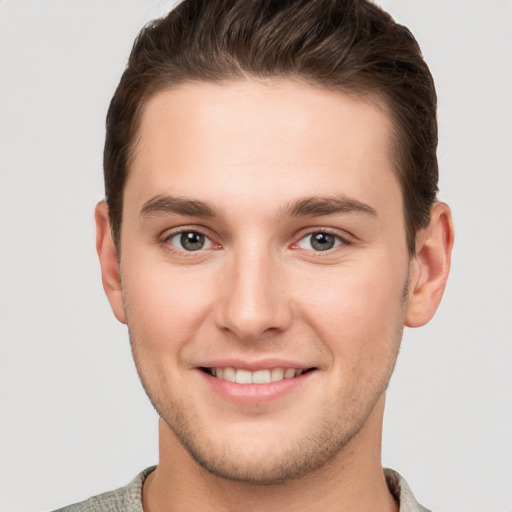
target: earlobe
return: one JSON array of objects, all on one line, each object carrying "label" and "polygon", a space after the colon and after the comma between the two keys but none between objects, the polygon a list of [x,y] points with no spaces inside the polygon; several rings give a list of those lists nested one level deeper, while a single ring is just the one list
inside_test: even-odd
[{"label": "earlobe", "polygon": [[438,307],[444,291],[449,273],[454,236],[453,224],[450,209],[445,203],[437,202],[432,209],[429,225],[418,232],[416,239],[416,253],[411,262],[409,289],[405,320],[405,324],[410,327],[418,327],[430,321]]},{"label": "earlobe", "polygon": [[115,316],[121,323],[126,323],[126,317],[123,300],[121,285],[120,264],[116,248],[112,238],[109,218],[108,207],[105,201],[102,201],[97,204],[95,211],[96,237],[96,246],[101,268],[103,287],[111,306]]}]

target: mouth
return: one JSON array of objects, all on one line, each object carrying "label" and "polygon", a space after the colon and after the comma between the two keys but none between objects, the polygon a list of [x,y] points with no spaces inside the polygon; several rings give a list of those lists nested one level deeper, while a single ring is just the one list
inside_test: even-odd
[{"label": "mouth", "polygon": [[314,367],[305,369],[301,368],[279,368],[260,369],[255,371],[251,371],[246,369],[239,369],[231,367],[201,367],[200,370],[209,375],[218,379],[241,384],[267,384],[281,381],[287,379],[292,379],[315,370]]}]

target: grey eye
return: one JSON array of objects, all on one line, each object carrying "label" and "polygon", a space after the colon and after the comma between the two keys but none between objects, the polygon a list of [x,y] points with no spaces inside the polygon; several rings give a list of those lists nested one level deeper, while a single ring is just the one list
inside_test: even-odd
[{"label": "grey eye", "polygon": [[324,232],[315,232],[317,233],[312,233],[303,238],[299,241],[298,246],[302,249],[312,250],[317,251],[326,251],[338,246],[341,245],[341,239],[337,236],[330,233]]},{"label": "grey eye", "polygon": [[195,251],[201,249],[204,245],[205,237],[201,234],[193,232],[187,232],[181,234],[180,241],[181,245],[187,250],[191,251]]},{"label": "grey eye", "polygon": [[330,234],[324,233],[316,233],[311,235],[311,245],[315,250],[322,251],[328,250],[334,247],[336,240],[334,236]]},{"label": "grey eye", "polygon": [[200,233],[192,231],[183,231],[185,232],[178,233],[171,237],[170,236],[169,242],[176,247],[185,251],[197,251],[209,247],[211,244],[210,240],[204,235]]}]

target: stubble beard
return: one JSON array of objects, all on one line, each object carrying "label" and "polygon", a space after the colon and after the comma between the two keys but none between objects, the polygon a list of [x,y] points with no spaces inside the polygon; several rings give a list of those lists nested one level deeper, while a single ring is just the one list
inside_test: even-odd
[{"label": "stubble beard", "polygon": [[350,446],[351,441],[358,435],[380,398],[386,391],[398,353],[398,347],[384,379],[374,388],[368,397],[369,389],[352,404],[347,414],[331,417],[318,418],[315,424],[310,426],[309,433],[296,441],[293,446],[278,453],[272,453],[273,457],[263,459],[259,458],[249,459],[241,457],[239,451],[226,443],[221,447],[213,443],[197,426],[194,413],[189,408],[176,406],[168,402],[162,392],[156,393],[150,389],[138,362],[139,358],[135,347],[136,342],[132,341],[132,348],[138,372],[145,391],[156,411],[191,457],[206,471],[225,480],[255,485],[273,485],[300,478],[328,464]]},{"label": "stubble beard", "polygon": [[[387,369],[379,383],[364,391],[345,413],[335,417],[319,418],[314,427],[290,448],[283,450],[272,459],[261,460],[255,459],[250,462],[241,460],[239,453],[226,443],[221,447],[217,446],[201,432],[189,407],[180,407],[168,402],[162,387],[157,390],[151,388],[145,377],[143,366],[144,355],[139,353],[140,345],[135,335],[129,327],[130,342],[136,367],[144,389],[154,408],[188,453],[197,464],[209,473],[225,480],[253,485],[274,485],[297,479],[328,465],[341,453],[348,448],[351,442],[359,433],[387,388],[395,366],[399,351],[404,327],[403,320],[396,327],[395,338],[392,343],[394,348],[387,362]],[[408,275],[401,296],[402,313],[405,307],[409,277]]]}]

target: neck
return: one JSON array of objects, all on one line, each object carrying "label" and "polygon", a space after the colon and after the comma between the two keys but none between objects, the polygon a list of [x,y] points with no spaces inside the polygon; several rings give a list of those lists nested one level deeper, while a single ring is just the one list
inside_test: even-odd
[{"label": "neck", "polygon": [[326,512],[352,512],[363,511],[396,512],[399,508],[387,488],[380,460],[382,419],[384,406],[383,396],[357,435],[331,460],[320,468],[298,479],[270,485],[250,484],[231,481],[215,476],[199,465],[189,454],[162,419],[159,423],[160,460],[156,470],[149,476],[144,484],[143,493],[144,512],[167,512],[173,510],[189,510],[211,512],[247,510],[254,512],[267,512],[271,510],[299,510],[303,512],[322,510]]}]

